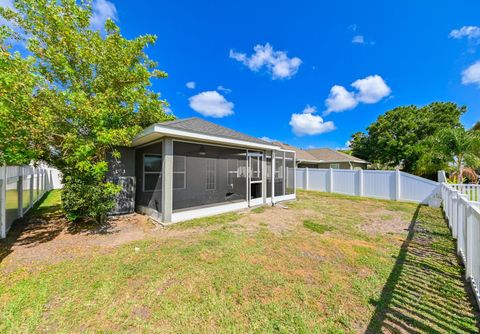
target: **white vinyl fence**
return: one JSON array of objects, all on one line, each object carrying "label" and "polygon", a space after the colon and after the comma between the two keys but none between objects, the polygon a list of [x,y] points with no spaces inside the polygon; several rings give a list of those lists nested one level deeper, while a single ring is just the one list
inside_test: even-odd
[{"label": "white vinyl fence", "polygon": [[443,209],[453,236],[457,241],[457,251],[465,266],[466,270],[466,279],[470,281],[472,287],[475,294],[478,305],[480,306],[480,296],[479,292],[480,276],[480,203],[476,197],[477,201],[470,200],[475,196],[477,196],[480,190],[480,185],[469,185],[451,184],[443,183],[441,189],[441,193],[443,204]]},{"label": "white vinyl fence", "polygon": [[61,180],[61,175],[57,169],[41,166],[37,167],[29,166],[0,166],[0,238],[5,238],[14,221],[22,216],[48,191],[52,189],[57,189],[62,187]]},{"label": "white vinyl fence", "polygon": [[383,199],[409,201],[420,203],[427,203],[429,198],[439,192],[440,183],[399,171],[363,170],[327,169],[297,168],[296,177],[296,184],[297,188],[308,190],[312,190],[359,196],[371,197]]}]

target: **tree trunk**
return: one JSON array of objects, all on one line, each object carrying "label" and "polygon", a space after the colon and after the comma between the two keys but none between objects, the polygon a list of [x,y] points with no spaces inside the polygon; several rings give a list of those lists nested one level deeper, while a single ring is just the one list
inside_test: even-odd
[{"label": "tree trunk", "polygon": [[458,156],[458,176],[459,180],[458,183],[463,184],[463,170],[462,155]]}]

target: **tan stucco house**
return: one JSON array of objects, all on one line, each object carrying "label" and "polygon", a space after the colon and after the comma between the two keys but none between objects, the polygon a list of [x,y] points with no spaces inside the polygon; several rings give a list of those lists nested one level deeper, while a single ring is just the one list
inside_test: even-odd
[{"label": "tan stucco house", "polygon": [[368,162],[362,159],[328,148],[321,148],[305,150],[280,142],[274,142],[272,143],[286,150],[295,151],[296,155],[296,164],[298,168],[322,168],[345,169],[355,169],[357,168],[366,169],[368,165]]}]

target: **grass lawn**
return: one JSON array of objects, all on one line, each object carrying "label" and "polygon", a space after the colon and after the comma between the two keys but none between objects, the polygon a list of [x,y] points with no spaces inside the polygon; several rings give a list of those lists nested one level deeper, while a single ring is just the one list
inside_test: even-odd
[{"label": "grass lawn", "polygon": [[[246,213],[233,213],[181,223],[156,232],[143,240],[120,246],[108,251],[97,249],[87,255],[66,261],[7,271],[0,265],[0,333],[138,332],[146,333],[392,333],[478,333],[476,313],[466,292],[462,278],[463,270],[457,261],[454,245],[440,210],[408,203],[394,202],[302,191],[298,193],[298,201],[283,204],[288,208],[278,207],[252,210]],[[59,209],[60,192],[54,190],[30,216],[48,216]]]}]

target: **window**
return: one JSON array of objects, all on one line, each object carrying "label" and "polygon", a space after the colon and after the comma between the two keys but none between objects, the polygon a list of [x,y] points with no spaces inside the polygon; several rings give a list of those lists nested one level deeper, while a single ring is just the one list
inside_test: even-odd
[{"label": "window", "polygon": [[173,189],[185,189],[186,187],[186,160],[185,156],[174,156],[173,159]]},{"label": "window", "polygon": [[144,172],[143,181],[143,190],[144,192],[161,190],[162,161],[162,156],[160,155],[145,154],[143,158],[143,174]]},{"label": "window", "polygon": [[206,189],[209,190],[215,190],[216,184],[216,159],[211,158],[207,158],[206,160],[205,158],[206,166]]},{"label": "window", "polygon": [[330,164],[330,168],[335,169],[339,169],[340,167],[341,166],[337,163],[333,164]]}]

